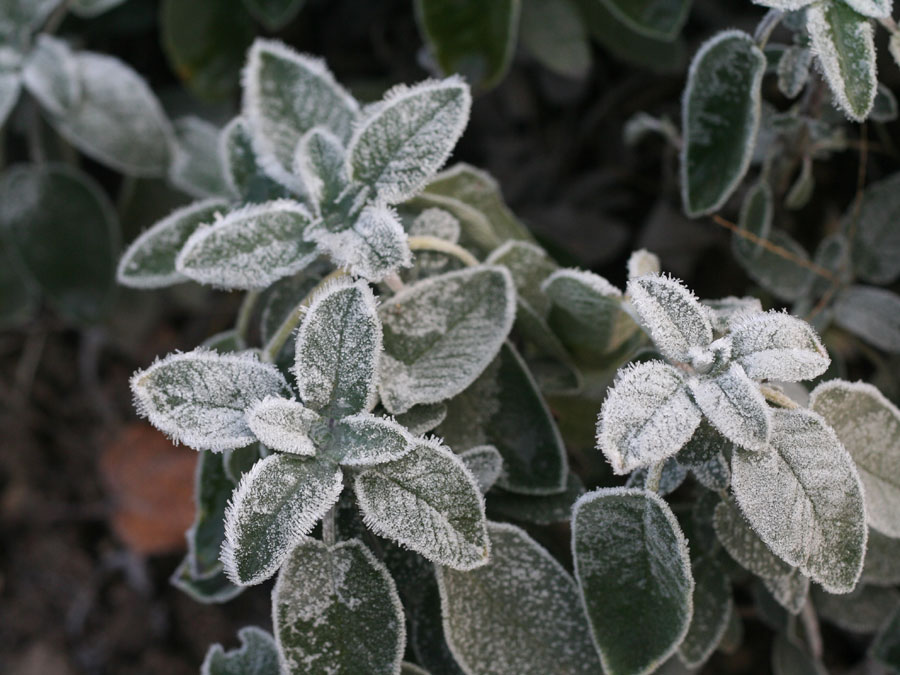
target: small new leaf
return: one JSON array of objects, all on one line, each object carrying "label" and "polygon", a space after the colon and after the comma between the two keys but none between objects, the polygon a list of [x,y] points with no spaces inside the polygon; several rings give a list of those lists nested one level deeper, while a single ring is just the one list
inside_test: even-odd
[{"label": "small new leaf", "polygon": [[354,467],[368,467],[400,459],[412,450],[415,441],[402,425],[389,418],[380,418],[366,412],[362,412],[342,418],[335,426],[330,442],[321,449],[342,465]]},{"label": "small new leaf", "polygon": [[294,400],[270,396],[249,408],[246,414],[248,427],[266,447],[282,452],[313,457],[316,453],[316,447],[310,437],[310,432],[314,424],[320,419],[319,415]]},{"label": "small new leaf", "polygon": [[825,372],[831,362],[827,352],[812,327],[804,321],[786,314],[772,311],[748,316],[737,321],[731,326],[730,334],[732,341],[732,359],[741,365],[749,377],[754,380],[777,380],[791,382],[812,379]]},{"label": "small new leaf", "polygon": [[770,410],[758,387],[747,375],[739,363],[731,363],[725,371],[718,375],[710,377],[694,377],[689,379],[689,387],[695,401],[706,417],[721,434],[738,445],[749,450],[763,450],[768,444],[770,428]]},{"label": "small new leaf", "polygon": [[215,644],[210,647],[201,666],[201,675],[279,675],[279,663],[278,650],[274,640],[270,634],[256,627],[248,626],[239,630],[238,634],[241,644],[240,648],[225,652],[221,644]]}]

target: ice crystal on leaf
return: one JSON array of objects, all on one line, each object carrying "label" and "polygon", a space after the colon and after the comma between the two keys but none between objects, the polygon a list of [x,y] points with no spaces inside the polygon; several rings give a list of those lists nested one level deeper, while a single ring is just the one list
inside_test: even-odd
[{"label": "ice crystal on leaf", "polygon": [[391,419],[378,417],[362,412],[342,418],[335,426],[329,442],[321,449],[343,466],[367,467],[398,460],[413,449],[415,441],[404,427]]},{"label": "ice crystal on leaf", "polygon": [[830,361],[827,352],[812,327],[804,321],[785,313],[767,312],[743,317],[735,321],[730,328],[732,343],[732,356],[744,369],[749,377],[755,380],[771,379],[791,382],[812,379],[826,371]]},{"label": "ice crystal on leaf", "polygon": [[271,635],[265,631],[249,625],[239,630],[238,634],[241,644],[241,648],[225,652],[220,644],[214,644],[208,651],[201,667],[201,675],[276,675],[279,667],[278,652],[275,642]]},{"label": "ice crystal on leaf", "polygon": [[265,446],[277,451],[300,455],[310,456],[315,455],[316,448],[309,435],[312,426],[320,419],[319,415],[293,400],[275,397],[268,397],[247,410],[247,423],[253,433]]}]

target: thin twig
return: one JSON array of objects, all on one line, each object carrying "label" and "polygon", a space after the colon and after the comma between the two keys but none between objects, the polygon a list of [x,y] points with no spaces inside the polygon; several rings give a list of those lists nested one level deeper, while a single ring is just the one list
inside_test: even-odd
[{"label": "thin twig", "polygon": [[790,409],[796,409],[800,407],[797,403],[780,391],[766,385],[760,385],[760,391],[767,400],[783,408]]},{"label": "thin twig", "polygon": [[645,489],[654,492],[658,492],[662,474],[664,464],[664,460],[653,464],[649,468],[647,477],[645,481]]},{"label": "thin twig", "polygon": [[468,266],[475,266],[479,264],[478,259],[467,250],[458,245],[446,240],[437,237],[424,235],[410,237],[408,243],[411,250],[422,250],[435,251],[445,253],[455,257]]}]

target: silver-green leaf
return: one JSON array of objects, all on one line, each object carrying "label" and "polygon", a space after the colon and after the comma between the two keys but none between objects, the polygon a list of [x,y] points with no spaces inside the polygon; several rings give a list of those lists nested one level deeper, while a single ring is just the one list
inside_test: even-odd
[{"label": "silver-green leaf", "polygon": [[246,413],[248,426],[261,443],[271,449],[296,455],[311,456],[316,455],[316,446],[309,436],[314,424],[320,419],[318,414],[291,399],[269,396],[249,408]]},{"label": "silver-green leaf", "polygon": [[758,387],[746,374],[740,364],[732,362],[720,375],[689,378],[689,388],[697,405],[702,411],[704,415],[721,434],[738,445],[749,450],[763,450],[768,445],[770,429],[770,410]]},{"label": "silver-green leaf", "polygon": [[743,367],[747,375],[754,380],[770,379],[791,382],[812,379],[824,373],[831,361],[828,354],[812,327],[804,321],[784,313],[768,312],[743,317],[732,325],[730,331],[732,342],[732,358]]},{"label": "silver-green leaf", "polygon": [[278,651],[274,640],[268,632],[249,625],[239,630],[238,634],[241,644],[239,649],[224,651],[222,644],[215,644],[210,647],[201,666],[201,675],[279,675]]}]

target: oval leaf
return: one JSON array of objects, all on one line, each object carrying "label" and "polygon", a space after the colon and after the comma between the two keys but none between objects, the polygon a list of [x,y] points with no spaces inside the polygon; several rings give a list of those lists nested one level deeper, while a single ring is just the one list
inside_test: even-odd
[{"label": "oval leaf", "polygon": [[740,364],[751,379],[758,380],[768,379],[792,382],[812,379],[825,372],[831,362],[827,352],[812,327],[804,321],[786,314],[772,311],[748,316],[737,321],[729,328],[732,341],[732,358]]},{"label": "oval leaf", "polygon": [[834,319],[837,324],[878,348],[893,353],[900,353],[900,296],[886,289],[855,285],[844,289],[838,295],[833,304]]},{"label": "oval leaf", "polygon": [[246,414],[248,426],[261,443],[274,450],[298,455],[311,456],[316,455],[316,447],[309,435],[313,426],[319,419],[319,415],[293,400],[269,396],[248,409]]},{"label": "oval leaf", "polygon": [[380,418],[364,412],[345,417],[336,424],[329,444],[323,446],[322,451],[344,466],[367,467],[397,460],[411,451],[415,442],[405,428],[390,418]]},{"label": "oval leaf", "polygon": [[725,371],[718,375],[690,379],[689,384],[694,400],[706,417],[721,434],[738,445],[749,450],[763,450],[768,444],[770,429],[770,409],[756,384],[748,378],[741,366],[732,362]]},{"label": "oval leaf", "polygon": [[872,283],[883,284],[890,283],[900,275],[900,228],[896,227],[900,214],[900,172],[885,179],[869,185],[865,191],[857,213],[854,207],[844,216],[844,227],[846,231],[854,231],[854,236],[851,249],[854,270],[861,279]]},{"label": "oval leaf", "polygon": [[691,0],[601,0],[611,13],[635,32],[657,40],[671,41],[677,36],[686,20],[691,4]]},{"label": "oval leaf", "polygon": [[238,634],[241,644],[240,648],[225,652],[221,644],[214,644],[209,649],[201,667],[201,675],[279,675],[279,656],[275,641],[270,634],[256,627],[249,626],[239,630]]}]

